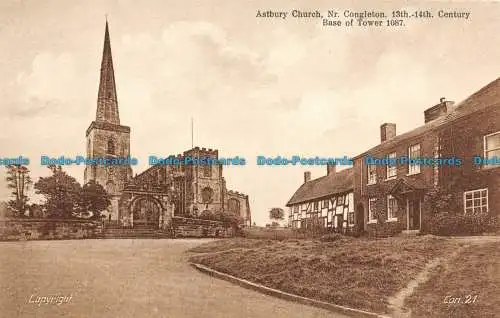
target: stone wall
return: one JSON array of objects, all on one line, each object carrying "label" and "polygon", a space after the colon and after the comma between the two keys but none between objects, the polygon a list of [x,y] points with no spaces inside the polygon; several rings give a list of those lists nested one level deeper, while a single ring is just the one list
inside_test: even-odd
[{"label": "stone wall", "polygon": [[102,223],[88,220],[49,219],[4,219],[0,221],[0,241],[35,240],[70,239],[77,239],[94,238],[98,236],[102,233]]},{"label": "stone wall", "polygon": [[222,222],[208,220],[189,218],[177,217],[173,217],[172,222],[175,237],[179,238],[180,237],[229,237],[233,236],[233,232],[231,228],[227,229],[224,227]]}]

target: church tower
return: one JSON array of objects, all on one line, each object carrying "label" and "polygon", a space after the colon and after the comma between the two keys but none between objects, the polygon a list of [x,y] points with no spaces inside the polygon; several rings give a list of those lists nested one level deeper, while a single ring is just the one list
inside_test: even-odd
[{"label": "church tower", "polygon": [[[100,72],[100,79],[97,102],[96,120],[92,122],[86,132],[86,143],[87,147],[86,152],[88,158],[125,158],[130,156],[130,127],[121,125],[119,115],[117,97],[110,41],[108,25],[106,20],[103,53]],[[85,183],[94,180],[103,186],[111,197],[111,205],[109,209],[111,219],[115,220],[119,219],[118,201],[125,184],[132,178],[132,168],[128,165],[113,166],[95,165],[87,165],[84,174]]]}]

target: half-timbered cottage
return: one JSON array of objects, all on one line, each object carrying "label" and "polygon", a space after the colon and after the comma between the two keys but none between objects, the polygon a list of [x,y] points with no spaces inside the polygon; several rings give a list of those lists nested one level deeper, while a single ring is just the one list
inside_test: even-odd
[{"label": "half-timbered cottage", "polygon": [[309,228],[313,227],[330,228],[341,231],[350,228],[354,226],[354,206],[353,183],[353,169],[349,168],[336,172],[336,165],[327,165],[327,175],[313,180],[311,180],[311,172],[304,172],[304,182],[296,191],[286,205],[289,209],[289,225],[294,228]]}]

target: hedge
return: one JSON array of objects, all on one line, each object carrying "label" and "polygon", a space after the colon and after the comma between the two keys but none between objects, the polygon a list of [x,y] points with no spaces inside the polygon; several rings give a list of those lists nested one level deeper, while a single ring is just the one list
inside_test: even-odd
[{"label": "hedge", "polygon": [[421,234],[430,234],[443,236],[478,235],[489,232],[495,232],[498,228],[498,217],[491,215],[469,215],[445,213],[438,213],[425,217],[422,223]]}]

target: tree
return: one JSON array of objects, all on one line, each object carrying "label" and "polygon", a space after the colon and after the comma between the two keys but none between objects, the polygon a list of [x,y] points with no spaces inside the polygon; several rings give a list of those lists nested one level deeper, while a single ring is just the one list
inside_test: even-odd
[{"label": "tree", "polygon": [[91,218],[94,219],[100,219],[102,211],[108,208],[111,203],[108,194],[104,188],[98,183],[94,180],[90,180],[89,182],[82,187],[79,200],[79,207],[81,211],[85,215],[90,212],[92,213]]},{"label": "tree", "polygon": [[45,218],[43,206],[35,203],[34,203],[30,205],[28,209],[29,209],[29,213],[30,217],[39,218]]},{"label": "tree", "polygon": [[244,219],[239,216],[232,213],[217,211],[215,214],[215,219],[221,221],[226,228],[232,227],[233,228],[238,228],[240,224],[244,223]]},{"label": "tree", "polygon": [[25,212],[27,207],[27,203],[29,199],[26,194],[32,184],[31,178],[29,174],[30,173],[29,169],[25,166],[21,165],[7,165],[7,175],[6,179],[7,183],[7,187],[12,190],[11,194],[14,198],[8,201],[9,208],[13,211],[13,217],[19,217],[23,216]]},{"label": "tree", "polygon": [[71,218],[74,212],[78,211],[80,200],[81,186],[75,179],[62,170],[61,166],[56,166],[52,165],[47,167],[52,171],[52,176],[46,177],[41,177],[35,184],[36,193],[44,196],[46,200],[44,205],[46,209],[48,217],[55,218]]},{"label": "tree", "polygon": [[12,211],[9,207],[8,203],[3,201],[0,201],[0,219],[4,218],[8,218],[12,216]]},{"label": "tree", "polygon": [[273,220],[284,220],[285,214],[284,210],[281,208],[272,208],[269,212],[269,218]]}]

